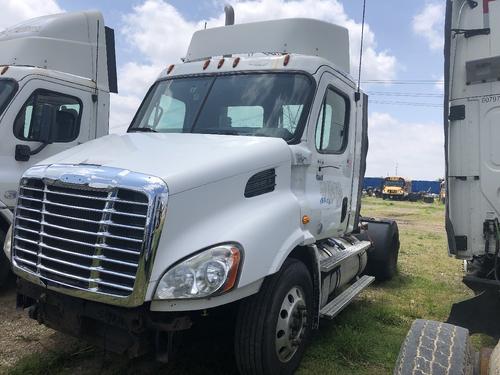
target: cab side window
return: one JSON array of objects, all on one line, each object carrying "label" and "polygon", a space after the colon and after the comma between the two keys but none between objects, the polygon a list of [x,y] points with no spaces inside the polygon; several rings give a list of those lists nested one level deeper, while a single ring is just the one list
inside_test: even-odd
[{"label": "cab side window", "polygon": [[320,112],[317,123],[315,140],[317,151],[324,153],[342,153],[346,146],[347,142],[349,115],[349,102],[348,98],[329,87],[325,96]]},{"label": "cab side window", "polygon": [[36,90],[25,103],[16,117],[14,124],[14,134],[18,139],[26,141],[42,141],[48,138],[52,142],[64,143],[74,141],[79,135],[82,106],[80,100],[74,97],[63,94],[45,90]]}]

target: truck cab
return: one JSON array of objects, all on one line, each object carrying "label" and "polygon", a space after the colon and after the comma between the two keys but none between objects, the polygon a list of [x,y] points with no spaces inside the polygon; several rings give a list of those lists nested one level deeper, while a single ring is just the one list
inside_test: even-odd
[{"label": "truck cab", "polygon": [[[114,58],[114,39],[113,30],[106,27],[100,12],[81,12],[54,15],[33,19],[0,32],[0,137],[2,141],[0,145],[0,242],[2,246],[13,217],[13,211],[17,198],[19,179],[28,168],[50,156],[91,140],[108,134],[109,92],[116,92],[116,68]],[[8,273],[8,264],[2,253],[0,257],[0,286]]]},{"label": "truck cab", "polygon": [[169,65],[152,85],[125,135],[111,135],[83,144],[42,161],[25,172],[21,179],[13,229],[6,250],[18,279],[18,307],[28,308],[32,317],[53,328],[102,344],[108,349],[134,357],[153,349],[158,360],[168,360],[175,336],[218,308],[236,310],[234,345],[237,365],[241,373],[293,373],[299,364],[312,330],[319,328],[319,318],[332,319],[375,279],[390,279],[396,271],[399,238],[395,222],[360,218],[360,200],[367,153],[367,96],[358,90],[349,73],[349,42],[347,29],[312,19],[287,19],[220,27],[195,32],[182,63]]}]

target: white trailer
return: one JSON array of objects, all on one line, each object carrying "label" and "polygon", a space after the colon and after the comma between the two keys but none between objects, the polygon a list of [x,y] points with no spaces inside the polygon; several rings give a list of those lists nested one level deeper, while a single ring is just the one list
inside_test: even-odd
[{"label": "white trailer", "polygon": [[449,254],[458,259],[463,259],[466,271],[463,282],[476,293],[474,298],[454,304],[447,323],[419,320],[414,322],[401,349],[394,374],[474,374],[489,375],[500,374],[500,345],[496,348],[491,358],[484,352],[480,356],[474,353],[470,344],[469,333],[483,333],[500,339],[500,311],[498,258],[500,254],[500,85],[500,0],[447,0],[445,31],[445,60],[444,75],[445,79],[444,122],[446,158],[446,226]]},{"label": "white trailer", "polygon": [[[114,40],[113,30],[105,26],[102,15],[97,11],[59,14],[33,19],[0,32],[0,140],[0,229],[0,242],[2,246],[13,217],[13,210],[16,203],[19,179],[28,168],[50,156],[90,140],[108,134],[109,92],[117,92]],[[9,273],[9,262],[0,253],[0,286]]]},{"label": "white trailer", "polygon": [[298,366],[312,330],[318,328],[320,318],[333,318],[375,279],[389,279],[395,274],[399,247],[397,223],[360,218],[360,201],[367,149],[367,96],[358,90],[349,73],[349,42],[347,29],[312,19],[288,19],[220,27],[195,32],[183,63],[168,66],[151,87],[125,135],[110,135],[81,145],[40,162],[22,175],[13,227],[5,251],[18,278],[18,307],[28,308],[31,317],[51,327],[94,342],[132,357],[154,349],[158,360],[168,360],[176,332],[187,329],[218,307],[237,311],[234,343],[237,365],[242,374],[292,374]]}]

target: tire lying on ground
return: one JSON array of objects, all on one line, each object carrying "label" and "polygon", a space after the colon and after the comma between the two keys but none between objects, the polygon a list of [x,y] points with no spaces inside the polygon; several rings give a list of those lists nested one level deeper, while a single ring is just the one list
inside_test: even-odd
[{"label": "tire lying on ground", "polygon": [[287,259],[279,272],[266,279],[258,293],[245,299],[240,305],[237,317],[235,335],[235,354],[237,366],[240,374],[247,375],[271,375],[278,374],[282,375],[293,374],[299,365],[310,337],[312,320],[313,302],[313,292],[312,281],[308,270],[302,262],[294,259]]},{"label": "tire lying on ground", "polygon": [[368,261],[365,274],[373,276],[379,281],[386,281],[391,279],[397,274],[397,264],[400,245],[398,227],[396,221],[385,219],[379,220],[364,218],[360,220],[367,225],[367,230],[356,236],[361,240],[368,240],[372,241],[372,246],[368,251]]},{"label": "tire lying on ground", "polygon": [[444,323],[420,319],[414,321],[400,350],[394,371],[394,375],[405,375],[409,374],[430,375],[473,375],[474,371],[473,351],[470,343],[469,330],[460,327]]}]

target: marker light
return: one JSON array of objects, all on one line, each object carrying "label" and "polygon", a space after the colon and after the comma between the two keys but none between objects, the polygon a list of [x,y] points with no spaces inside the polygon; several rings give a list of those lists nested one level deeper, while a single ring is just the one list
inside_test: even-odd
[{"label": "marker light", "polygon": [[286,66],[288,65],[290,59],[290,55],[288,54],[285,55],[285,56],[283,65]]},{"label": "marker light", "polygon": [[219,69],[223,66],[225,59],[224,58],[220,59],[220,60],[217,67]]},{"label": "marker light", "polygon": [[167,75],[171,73],[175,65],[173,64],[172,64],[168,67],[167,71]]},{"label": "marker light", "polygon": [[206,70],[208,67],[210,63],[210,60],[206,60],[203,66],[203,70]]},{"label": "marker light", "polygon": [[305,225],[309,223],[310,223],[310,217],[308,215],[304,215],[302,218],[302,223]]},{"label": "marker light", "polygon": [[9,67],[7,66],[5,66],[1,69],[0,74],[1,75],[2,75],[6,73]]},{"label": "marker light", "polygon": [[230,290],[235,286],[241,259],[241,254],[240,249],[235,245],[230,244],[213,247],[198,254],[178,264],[166,272],[160,280],[155,293],[155,299],[180,299],[201,298],[221,294]]},{"label": "marker light", "polygon": [[233,60],[233,65],[232,65],[234,69],[237,65],[238,65],[240,61],[240,57],[236,57],[234,61]]}]

